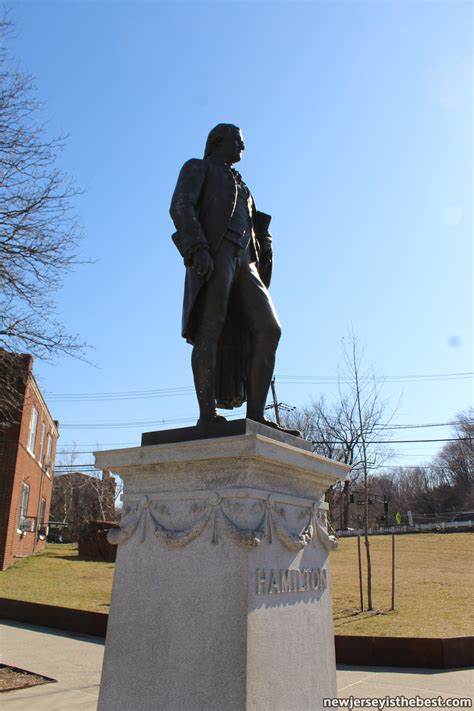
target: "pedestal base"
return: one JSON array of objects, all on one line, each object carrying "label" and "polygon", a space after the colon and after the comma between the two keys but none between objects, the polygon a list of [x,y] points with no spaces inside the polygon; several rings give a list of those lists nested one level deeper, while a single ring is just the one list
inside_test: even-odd
[{"label": "pedestal base", "polygon": [[96,453],[97,466],[120,473],[124,480],[124,506],[121,528],[109,534],[119,544],[98,709],[102,711],[148,711],[155,709],[174,711],[217,711],[322,709],[322,699],[336,697],[334,648],[328,554],[335,541],[327,534],[326,505],[322,500],[324,489],[347,474],[347,467],[285,443],[256,434]]}]

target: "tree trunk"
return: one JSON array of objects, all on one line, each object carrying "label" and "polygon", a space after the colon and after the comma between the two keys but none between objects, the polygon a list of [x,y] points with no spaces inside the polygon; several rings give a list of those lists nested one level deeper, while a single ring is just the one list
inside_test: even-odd
[{"label": "tree trunk", "polygon": [[349,480],[344,482],[343,499],[343,523],[342,528],[347,529],[349,525],[349,498],[350,494],[349,492],[350,484]]},{"label": "tree trunk", "polygon": [[368,533],[369,511],[368,474],[366,440],[362,413],[361,396],[359,380],[358,363],[356,353],[356,345],[353,339],[352,348],[352,357],[354,381],[359,423],[359,428],[362,447],[362,458],[364,478],[364,509],[365,513],[364,520],[364,533],[367,563],[367,603],[369,612],[373,609],[372,602],[371,567],[370,547]]},{"label": "tree trunk", "polygon": [[367,609],[371,612],[373,608],[372,603],[372,591],[371,568],[371,563],[370,546],[368,532],[369,507],[368,500],[368,486],[367,479],[366,477],[365,486],[365,498],[364,535],[366,552],[367,568]]}]

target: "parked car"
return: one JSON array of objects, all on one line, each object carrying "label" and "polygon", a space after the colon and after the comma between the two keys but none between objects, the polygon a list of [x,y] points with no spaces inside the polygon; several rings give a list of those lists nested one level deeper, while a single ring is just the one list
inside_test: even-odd
[{"label": "parked car", "polygon": [[47,542],[50,543],[55,543],[60,544],[64,543],[62,532],[62,528],[50,524],[48,529]]}]

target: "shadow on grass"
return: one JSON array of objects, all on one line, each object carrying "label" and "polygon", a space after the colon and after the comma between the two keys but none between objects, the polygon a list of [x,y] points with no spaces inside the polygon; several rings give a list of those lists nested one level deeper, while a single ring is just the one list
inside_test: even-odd
[{"label": "shadow on grass", "polygon": [[366,620],[378,616],[389,616],[397,613],[397,610],[375,609],[371,611],[364,610],[363,612],[358,609],[352,609],[348,610],[344,610],[340,613],[334,616],[334,622],[337,623],[338,628],[344,625],[349,625],[355,622],[359,622],[362,620]]},{"label": "shadow on grass", "polygon": [[76,557],[69,556],[67,557],[61,558],[64,560],[75,561],[87,563],[95,563],[95,564],[99,563],[105,565],[111,566],[115,566],[115,562],[107,561],[76,556]]},{"label": "shadow on grass", "polygon": [[41,552],[40,556],[42,559],[46,558],[58,560],[71,561],[75,561],[95,563],[102,563],[114,566],[114,563],[110,561],[98,560],[93,559],[80,556],[78,554],[72,555],[68,552],[69,553],[63,555],[57,552],[50,551],[52,552]]},{"label": "shadow on grass", "polygon": [[72,556],[70,550],[65,550],[64,553],[56,551],[51,551],[47,549],[43,549],[45,550],[38,552],[38,557],[44,558],[48,558],[59,559],[69,558],[73,559],[77,557],[77,554]]}]

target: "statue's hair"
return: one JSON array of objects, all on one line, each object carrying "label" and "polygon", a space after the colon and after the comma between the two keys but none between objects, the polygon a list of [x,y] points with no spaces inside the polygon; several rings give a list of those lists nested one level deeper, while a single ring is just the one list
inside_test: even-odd
[{"label": "statue's hair", "polygon": [[220,123],[213,128],[210,132],[207,138],[204,155],[204,158],[206,158],[212,153],[214,148],[230,133],[233,131],[239,131],[240,129],[236,126],[232,124]]}]

